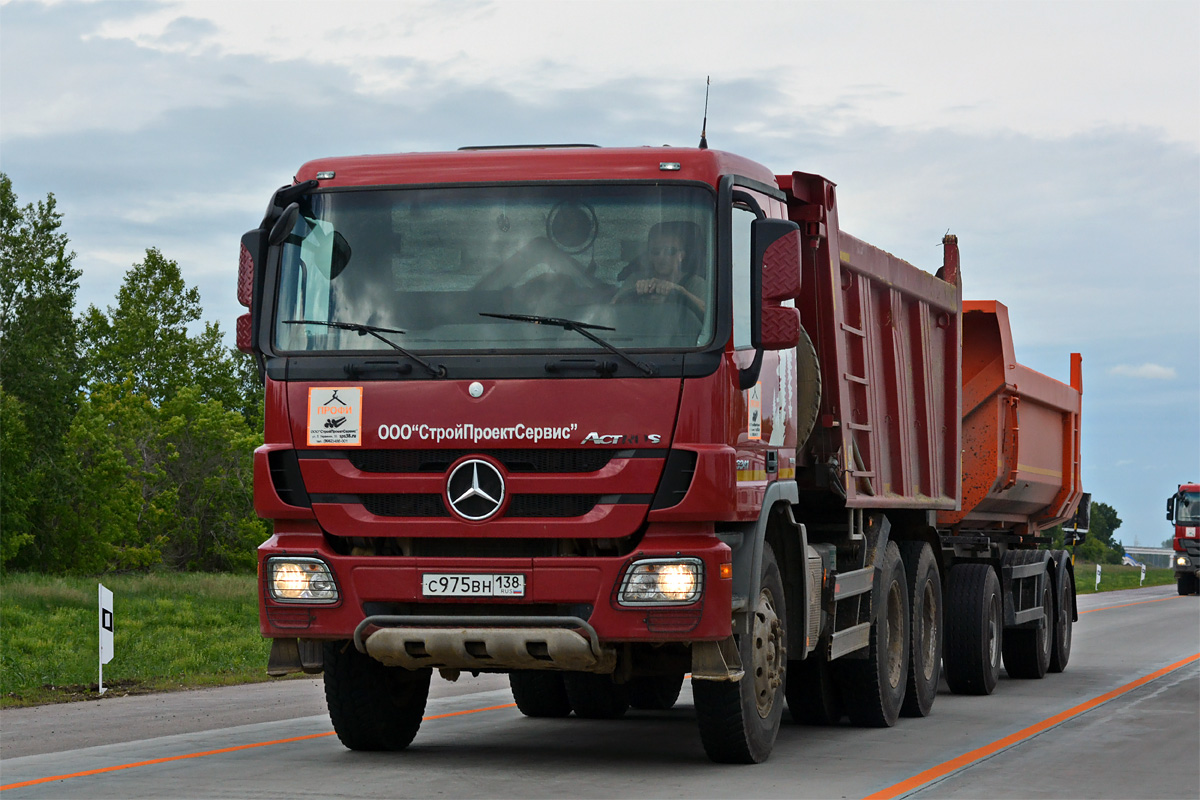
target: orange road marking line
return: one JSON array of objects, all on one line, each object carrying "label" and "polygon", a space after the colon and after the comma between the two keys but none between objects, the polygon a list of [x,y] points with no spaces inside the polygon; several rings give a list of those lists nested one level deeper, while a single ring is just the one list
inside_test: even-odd
[{"label": "orange road marking line", "polygon": [[1179,599],[1179,596],[1169,596],[1171,597],[1158,598],[1110,606],[1092,609],[1080,612],[1080,615],[1106,610],[1126,607],[1149,603],[1153,603]]},{"label": "orange road marking line", "polygon": [[1122,686],[988,744],[928,769],[910,778],[866,796],[865,800],[890,800],[916,790],[1018,744],[1084,713],[1102,704],[1142,686],[1175,670],[1200,660],[1200,652]]},{"label": "orange road marking line", "polygon": [[[253,743],[195,753],[160,758],[91,770],[36,779],[0,786],[0,791],[25,787],[74,778],[90,776],[135,768],[246,750],[256,748],[322,738],[334,735],[333,731],[323,733],[313,734],[270,741]],[[515,703],[453,712],[423,717],[422,721],[426,721],[515,707]]]}]

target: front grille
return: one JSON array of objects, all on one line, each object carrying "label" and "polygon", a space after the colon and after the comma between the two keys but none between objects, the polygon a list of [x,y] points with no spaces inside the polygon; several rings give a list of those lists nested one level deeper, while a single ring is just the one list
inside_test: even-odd
[{"label": "front grille", "polygon": [[[583,516],[593,509],[600,499],[599,495],[513,495],[504,518],[562,518]],[[441,496],[437,494],[361,494],[358,499],[367,511],[377,516],[402,517],[447,518],[451,516]]]},{"label": "front grille", "polygon": [[456,460],[469,455],[489,456],[499,462],[511,473],[587,473],[599,471],[615,456],[628,457],[625,451],[586,449],[542,449],[446,450],[420,449],[416,450],[371,450],[351,451],[348,455],[350,462],[361,471],[371,473],[445,473]]},{"label": "front grille", "polygon": [[359,499],[368,512],[377,516],[400,517],[444,518],[451,516],[440,494],[374,494],[372,495],[362,495]]}]

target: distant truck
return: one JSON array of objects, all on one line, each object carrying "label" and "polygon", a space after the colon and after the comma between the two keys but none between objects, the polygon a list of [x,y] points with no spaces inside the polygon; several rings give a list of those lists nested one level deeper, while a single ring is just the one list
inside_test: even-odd
[{"label": "distant truck", "polygon": [[411,743],[422,720],[432,671],[454,681],[462,671],[508,673],[517,706],[526,716],[605,718],[673,705],[689,672],[701,742],[716,762],[761,762],[773,749],[785,704],[801,722],[884,726],[930,712],[943,671],[954,693],[991,694],[1003,662],[1010,677],[1038,678],[1067,666],[1076,611],[1072,560],[1041,532],[1071,517],[1080,498],[1081,358],[1072,354],[1068,386],[1017,363],[1006,308],[996,301],[962,302],[958,239],[945,236],[942,266],[932,275],[842,231],[834,183],[803,171],[778,175],[740,156],[708,149],[532,146],[325,159],[307,163],[272,199],[261,224],[242,238],[238,296],[250,311],[238,320],[238,346],[257,357],[266,390],[265,444],[254,453],[256,509],[275,529],[259,550],[261,632],[272,640],[269,673],[323,672],[330,717],[340,740],[352,750],[399,750]]},{"label": "distant truck", "polygon": [[1166,519],[1174,525],[1173,552],[1173,562],[1177,583],[1178,595],[1200,594],[1200,483],[1179,484],[1178,491],[1167,499]]}]

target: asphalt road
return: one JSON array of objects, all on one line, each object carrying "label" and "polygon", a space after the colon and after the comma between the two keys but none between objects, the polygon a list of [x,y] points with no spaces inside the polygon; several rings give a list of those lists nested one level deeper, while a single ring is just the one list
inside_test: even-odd
[{"label": "asphalt road", "polygon": [[903,719],[891,730],[801,726],[785,722],[770,761],[750,768],[709,764],[699,743],[688,688],[669,712],[634,712],[618,721],[526,720],[514,707],[503,676],[466,677],[454,684],[435,679],[422,730],[413,745],[402,753],[370,754],[349,752],[331,735],[319,680],[293,680],[256,685],[0,711],[0,787],[5,798],[237,797],[241,798],[636,797],[777,797],[1194,798],[1200,795],[1200,597],[1177,597],[1173,586],[1083,596],[1068,671],[1036,681],[1002,679],[992,697],[953,696],[943,687],[929,719]]}]

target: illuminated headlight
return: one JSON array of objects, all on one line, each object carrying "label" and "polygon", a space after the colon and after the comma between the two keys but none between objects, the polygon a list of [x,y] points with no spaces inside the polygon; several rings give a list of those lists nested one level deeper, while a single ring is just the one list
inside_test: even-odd
[{"label": "illuminated headlight", "polygon": [[636,562],[627,570],[618,592],[618,601],[621,605],[632,606],[665,605],[685,605],[693,603],[700,599],[703,589],[703,561],[692,558],[676,559],[649,559]]},{"label": "illuminated headlight", "polygon": [[272,599],[280,602],[311,603],[335,603],[339,598],[339,593],[331,571],[327,564],[318,558],[270,558],[267,563],[268,585]]},{"label": "illuminated headlight", "polygon": [[1186,567],[1189,563],[1189,558],[1185,555],[1177,556],[1175,562],[1177,566],[1182,566]]}]

